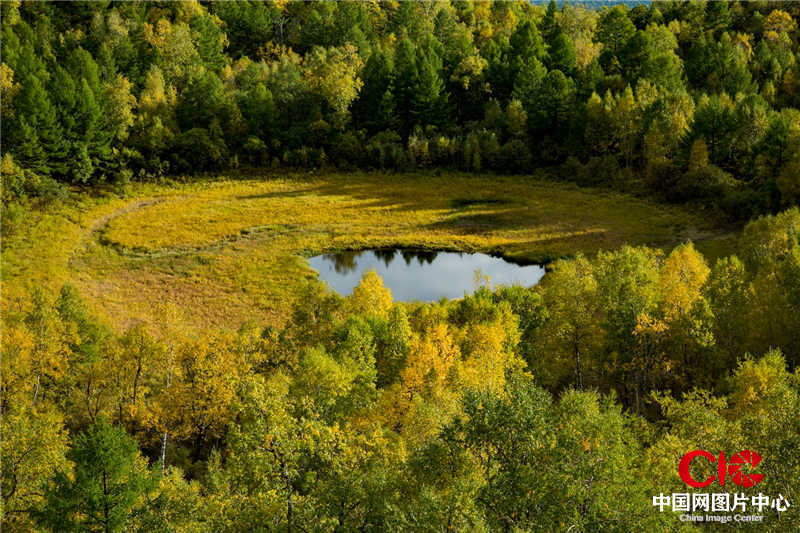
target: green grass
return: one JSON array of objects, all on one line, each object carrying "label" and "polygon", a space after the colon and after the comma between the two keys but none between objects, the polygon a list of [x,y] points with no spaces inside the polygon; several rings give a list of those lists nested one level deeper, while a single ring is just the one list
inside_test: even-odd
[{"label": "green grass", "polygon": [[728,253],[732,240],[709,219],[678,207],[660,205],[624,195],[524,177],[360,173],[344,174],[260,176],[256,179],[223,179],[168,186],[136,185],[124,198],[80,196],[57,209],[35,215],[29,227],[4,241],[3,265],[4,299],[16,298],[32,285],[45,284],[55,289],[66,280],[75,284],[94,309],[119,328],[149,317],[154,304],[167,300],[176,302],[196,328],[233,327],[248,319],[281,324],[302,280],[316,278],[304,258],[323,252],[371,247],[404,247],[494,252],[522,261],[542,262],[580,252],[591,253],[628,243],[668,248],[692,238],[716,256]]}]

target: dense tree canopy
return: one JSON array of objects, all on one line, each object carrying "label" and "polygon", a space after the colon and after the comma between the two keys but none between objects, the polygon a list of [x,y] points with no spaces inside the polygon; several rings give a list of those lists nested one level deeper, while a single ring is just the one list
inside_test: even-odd
[{"label": "dense tree canopy", "polygon": [[[156,310],[153,323],[138,323],[117,335],[93,317],[70,284],[55,298],[39,290],[4,312],[2,367],[3,527],[9,531],[298,530],[480,530],[679,531],[677,516],[651,508],[652,495],[682,490],[676,463],[689,449],[757,450],[765,457],[763,492],[779,492],[793,502],[800,496],[800,466],[794,457],[800,438],[800,337],[796,326],[800,321],[800,213],[797,208],[748,223],[740,239],[738,255],[720,259],[711,267],[689,242],[669,252],[633,247],[555,262],[540,286],[480,288],[461,299],[428,304],[396,302],[375,272],[367,273],[350,296],[342,298],[317,282],[309,282],[282,329],[245,324],[237,332],[211,331],[193,337],[184,333],[186,320],[167,304]],[[787,531],[798,524],[796,514],[768,511],[764,530]]]},{"label": "dense tree canopy", "polygon": [[[596,10],[579,6],[517,2],[312,3],[246,1],[198,3],[92,3],[79,8],[65,3],[3,2],[2,32],[3,150],[7,157],[5,203],[19,203],[26,195],[53,197],[59,183],[123,183],[133,178],[260,165],[306,167],[332,166],[398,169],[429,166],[525,173],[537,166],[563,166],[562,175],[581,182],[648,190],[667,199],[716,205],[737,218],[794,205],[800,193],[797,168],[800,163],[800,63],[798,3],[657,1],[632,8],[622,5]],[[698,165],[691,156],[697,143],[704,143],[709,157]]]}]

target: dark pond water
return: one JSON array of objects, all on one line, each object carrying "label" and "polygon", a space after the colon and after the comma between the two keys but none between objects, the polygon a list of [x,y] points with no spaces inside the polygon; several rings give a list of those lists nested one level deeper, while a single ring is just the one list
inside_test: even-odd
[{"label": "dark pond water", "polygon": [[341,295],[348,295],[359,282],[364,272],[374,269],[392,293],[394,299],[398,301],[436,301],[442,298],[459,298],[472,293],[475,287],[475,275],[478,270],[484,275],[489,277],[493,285],[518,285],[528,286],[536,284],[545,273],[544,265],[519,265],[498,257],[477,253],[468,253],[383,249],[379,250],[351,251],[316,256],[309,259],[310,266],[319,272],[319,277]]}]

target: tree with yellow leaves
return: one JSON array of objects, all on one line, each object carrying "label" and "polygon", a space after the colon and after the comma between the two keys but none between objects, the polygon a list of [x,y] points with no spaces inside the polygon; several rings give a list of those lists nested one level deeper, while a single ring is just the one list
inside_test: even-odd
[{"label": "tree with yellow leaves", "polygon": [[[708,349],[713,342],[710,310],[702,291],[710,271],[704,259],[690,242],[677,247],[670,253],[661,265],[657,285],[659,303],[658,308],[638,315],[633,334],[636,341],[632,363],[636,368],[636,374],[645,377],[643,393],[648,390],[672,388],[677,390],[700,384],[708,385],[709,375],[718,368]],[[696,369],[705,369],[701,373]]]},{"label": "tree with yellow leaves", "polygon": [[0,65],[0,99],[2,99],[1,109],[4,116],[13,116],[13,98],[20,88],[19,84],[14,82],[14,72],[5,62]]},{"label": "tree with yellow leaves", "polygon": [[177,126],[175,122],[174,109],[177,99],[175,88],[165,78],[162,69],[153,64],[145,77],[144,86],[139,96],[137,114],[133,128],[135,143],[148,153],[155,153],[165,149],[174,137]]},{"label": "tree with yellow leaves", "polygon": [[142,36],[145,42],[150,45],[161,60],[160,68],[163,70],[166,83],[183,90],[193,77],[201,72],[200,57],[193,41],[191,27],[185,22],[172,23],[168,18],[161,18],[154,24],[144,23],[142,27]]},{"label": "tree with yellow leaves", "polygon": [[398,382],[385,390],[379,401],[379,411],[386,425],[402,432],[406,436],[414,440],[422,439],[431,434],[450,416],[456,407],[458,371],[461,355],[460,351],[452,336],[447,324],[440,322],[428,326],[420,337],[411,341],[405,367],[401,370]]},{"label": "tree with yellow leaves", "polygon": [[693,350],[693,346],[707,346],[714,342],[709,329],[711,320],[708,310],[708,304],[704,297],[702,290],[709,276],[710,270],[703,257],[694,247],[691,242],[677,247],[669,254],[662,265],[659,283],[659,291],[662,299],[661,315],[672,331],[672,340],[678,344],[674,348],[681,356],[682,363],[688,367],[699,366],[701,361],[689,358],[689,351]]},{"label": "tree with yellow leaves", "polygon": [[208,501],[213,507],[212,522],[218,521],[235,530],[280,528],[289,531],[301,531],[323,526],[330,529],[357,529],[370,522],[370,512],[381,505],[381,496],[386,489],[379,475],[373,478],[368,473],[380,468],[388,444],[379,434],[361,435],[340,418],[323,420],[324,411],[308,407],[325,401],[327,392],[339,396],[347,390],[351,380],[339,370],[327,376],[324,369],[332,370],[332,361],[319,351],[309,353],[308,365],[315,365],[320,372],[312,377],[313,383],[306,383],[302,375],[293,378],[279,372],[266,381],[256,377],[245,386],[243,397],[243,409],[228,438],[229,445],[224,466],[212,458]]},{"label": "tree with yellow leaves", "polygon": [[701,290],[707,279],[710,272],[704,258],[695,248],[690,241],[677,247],[666,257],[661,267],[658,289],[663,299],[663,312],[667,321],[672,321],[683,315],[687,314],[702,296]]},{"label": "tree with yellow leaves", "polygon": [[2,482],[0,486],[0,494],[2,502],[1,528],[8,532],[27,532],[35,529],[30,516],[31,511],[40,508],[43,502],[40,488],[57,472],[67,467],[66,455],[68,439],[61,414],[52,407],[32,407],[22,404],[16,404],[4,410],[0,422],[0,430],[2,434],[0,441],[0,450],[3,460]]},{"label": "tree with yellow leaves", "polygon": [[152,337],[144,324],[138,324],[126,332],[120,340],[118,351],[119,355],[115,365],[118,375],[116,406],[117,415],[121,424],[130,420],[138,422],[149,418],[150,407],[147,402],[153,391],[153,387],[162,385],[157,381],[157,375],[161,373],[164,369],[162,365],[165,359],[163,346]]},{"label": "tree with yellow leaves", "polygon": [[715,347],[720,354],[721,368],[731,368],[737,359],[748,350],[749,322],[749,308],[752,289],[743,263],[734,255],[717,261],[710,273],[703,291],[713,316],[712,329]]},{"label": "tree with yellow leaves", "polygon": [[247,375],[250,369],[239,352],[231,348],[232,340],[229,335],[220,334],[212,336],[205,336],[193,341],[183,343],[175,348],[175,364],[169,387],[162,385],[153,392],[147,420],[143,424],[174,434],[175,438],[189,442],[194,457],[202,456],[206,445],[224,434],[236,411],[237,403],[237,391],[243,376]]},{"label": "tree with yellow leaves", "polygon": [[359,76],[363,63],[356,47],[349,43],[341,47],[327,48],[315,47],[305,61],[305,76],[310,85],[332,109],[336,118],[336,127],[343,129],[348,118],[347,111],[358,95],[363,83]]},{"label": "tree with yellow leaves", "polygon": [[45,400],[55,401],[56,397],[49,397],[62,385],[62,381],[67,374],[69,357],[71,352],[70,345],[78,340],[76,328],[72,325],[63,323],[53,301],[45,291],[37,288],[32,292],[30,308],[25,315],[23,322],[11,330],[9,348],[8,352],[4,342],[4,364],[8,370],[4,375],[4,382],[7,378],[11,383],[18,382],[17,391],[10,392],[27,393],[27,398],[18,397],[17,401],[34,406]]},{"label": "tree with yellow leaves", "polygon": [[658,288],[660,252],[648,249],[625,246],[616,251],[599,253],[594,266],[594,274],[597,281],[597,293],[603,316],[602,324],[606,337],[605,366],[610,386],[614,386],[626,400],[637,406],[637,410],[641,409],[646,383],[650,380],[646,374],[650,370],[635,360],[635,348],[639,341],[633,333],[642,316],[653,316],[658,306]]},{"label": "tree with yellow leaves", "polygon": [[777,37],[777,35],[790,33],[797,28],[797,23],[785,10],[775,9],[763,20],[763,27],[767,38],[770,38],[770,36]]},{"label": "tree with yellow leaves", "polygon": [[391,291],[385,287],[382,280],[374,270],[369,270],[363,274],[362,278],[358,286],[353,289],[353,293],[346,300],[346,308],[349,313],[359,314],[376,315],[385,319],[393,303]]},{"label": "tree with yellow leaves", "polygon": [[559,368],[573,368],[574,385],[579,389],[584,388],[584,377],[588,370],[593,382],[597,379],[596,357],[602,340],[602,331],[599,327],[600,308],[598,306],[597,283],[590,260],[580,255],[573,260],[555,262],[551,271],[543,280],[541,287],[543,297],[549,316],[543,327],[541,337],[541,356],[530,362],[534,364],[534,372],[538,371],[543,374],[543,383],[550,385],[562,384],[565,379]]}]

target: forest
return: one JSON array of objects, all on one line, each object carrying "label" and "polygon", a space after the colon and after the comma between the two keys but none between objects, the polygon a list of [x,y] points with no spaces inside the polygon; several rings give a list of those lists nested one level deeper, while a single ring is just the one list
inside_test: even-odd
[{"label": "forest", "polygon": [[[107,0],[78,2],[2,1],[2,286],[0,382],[0,516],[3,531],[181,532],[442,531],[689,532],[715,529],[713,524],[687,523],[653,505],[655,495],[688,492],[677,465],[690,450],[759,452],[764,480],[755,488],[713,485],[714,492],[779,495],[792,505],[762,509],[763,522],[725,524],[734,530],[790,532],[800,524],[800,2],[659,1],[636,5],[464,1],[374,2],[156,2]],[[380,276],[368,271],[350,296],[339,296],[311,273],[304,258],[329,250],[392,246],[479,251],[547,261],[547,272],[537,286],[497,286],[478,274],[471,295],[430,303],[396,301]],[[691,468],[696,480],[716,474],[713,465],[699,461]]]},{"label": "forest", "polygon": [[62,197],[65,185],[122,184],[135,180],[253,166],[303,168],[356,167],[392,170],[448,168],[477,172],[524,173],[532,167],[550,167],[557,178],[655,195],[667,201],[713,203],[737,220],[795,205],[800,197],[800,73],[797,2],[654,2],[629,8],[621,5],[601,10],[520,2],[156,2],[3,2],[2,131],[7,182],[3,192],[7,223],[23,216],[26,198]]}]

